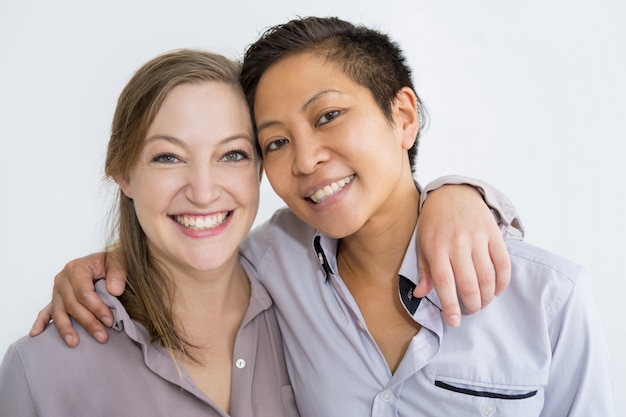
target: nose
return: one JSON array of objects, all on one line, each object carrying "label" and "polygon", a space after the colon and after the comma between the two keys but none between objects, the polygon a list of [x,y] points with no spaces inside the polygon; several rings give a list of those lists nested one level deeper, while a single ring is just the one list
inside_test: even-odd
[{"label": "nose", "polygon": [[296,138],[292,138],[293,159],[292,164],[292,173],[295,175],[305,175],[313,173],[320,164],[328,160],[329,156],[329,151],[323,144],[320,138],[314,137],[304,137],[300,135]]},{"label": "nose", "polygon": [[212,170],[209,163],[192,167],[190,167],[185,194],[188,200],[198,206],[205,207],[209,205],[220,197],[222,189],[217,170]]}]

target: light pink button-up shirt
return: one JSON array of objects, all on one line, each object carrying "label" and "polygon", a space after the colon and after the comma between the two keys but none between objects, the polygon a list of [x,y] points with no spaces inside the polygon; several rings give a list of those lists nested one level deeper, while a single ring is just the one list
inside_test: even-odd
[{"label": "light pink button-up shirt", "polygon": [[[40,336],[23,338],[10,346],[0,367],[0,417],[27,417],[32,416],[67,417],[128,416],[139,417],[172,416],[223,417],[227,416],[213,401],[197,388],[182,368],[177,368],[167,350],[161,344],[151,344],[145,327],[131,320],[119,301],[107,293],[103,281],[99,281],[96,286],[99,294],[114,311],[115,325],[109,332],[109,342],[103,345],[99,344],[82,327],[75,325],[80,337],[80,344],[72,350],[65,345],[54,326],[49,326]],[[232,370],[231,416],[244,417],[298,417],[297,410],[285,366],[281,338],[271,298],[254,277],[243,260],[251,281],[251,296],[250,303],[235,342]]]}]

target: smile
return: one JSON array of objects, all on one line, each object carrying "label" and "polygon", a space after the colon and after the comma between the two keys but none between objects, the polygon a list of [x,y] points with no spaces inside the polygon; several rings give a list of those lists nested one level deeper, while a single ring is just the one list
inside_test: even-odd
[{"label": "smile", "polygon": [[227,211],[219,213],[205,216],[197,216],[177,215],[172,217],[175,221],[186,228],[193,230],[206,230],[214,228],[224,223],[229,216],[231,212]]},{"label": "smile", "polygon": [[327,185],[319,189],[312,194],[309,198],[312,201],[317,204],[334,195],[342,189],[349,183],[354,179],[354,174],[340,180]]}]

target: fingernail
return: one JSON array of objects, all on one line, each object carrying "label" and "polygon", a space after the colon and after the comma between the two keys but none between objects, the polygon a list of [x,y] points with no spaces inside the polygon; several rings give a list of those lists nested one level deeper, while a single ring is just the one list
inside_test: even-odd
[{"label": "fingernail", "polygon": [[71,346],[73,341],[73,340],[72,336],[68,335],[67,334],[64,338],[65,341],[68,346]]},{"label": "fingernail", "polygon": [[106,316],[101,318],[101,322],[106,326],[108,327],[112,327],[113,325],[113,321],[110,316]]},{"label": "fingernail", "polygon": [[460,324],[461,319],[459,315],[452,315],[448,317],[448,324],[452,327],[458,327]]},{"label": "fingernail", "polygon": [[95,333],[94,336],[99,343],[104,343],[105,341],[105,336],[103,332],[98,331],[98,332]]},{"label": "fingernail", "polygon": [[124,290],[124,286],[121,282],[115,281],[114,280],[111,284],[111,289],[116,293],[120,293]]}]

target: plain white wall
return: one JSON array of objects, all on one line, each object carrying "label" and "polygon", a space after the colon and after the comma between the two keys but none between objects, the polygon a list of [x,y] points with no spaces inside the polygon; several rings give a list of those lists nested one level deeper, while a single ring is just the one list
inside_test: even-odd
[{"label": "plain white wall", "polygon": [[[68,260],[101,249],[105,236],[105,222],[110,195],[102,180],[102,167],[111,118],[117,96],[135,68],[163,51],[184,47],[202,47],[237,58],[265,27],[299,15],[334,15],[385,30],[403,46],[414,69],[416,87],[431,113],[431,127],[422,139],[417,177],[422,183],[444,174],[457,173],[485,179],[505,191],[516,204],[527,229],[527,240],[579,262],[588,268],[610,347],[615,370],[618,416],[626,413],[626,361],[620,353],[626,341],[626,304],[620,300],[626,289],[626,268],[622,263],[626,253],[625,143],[626,90],[625,3],[620,1],[542,0],[507,1],[495,0],[418,0],[373,2],[321,0],[300,5],[293,1],[229,2],[144,0],[99,2],[1,0],[0,7],[0,141],[3,160],[0,164],[0,218],[3,222],[0,253],[0,352],[28,330],[39,309],[48,303],[53,277]],[[259,220],[263,220],[281,203],[265,183]]]}]

